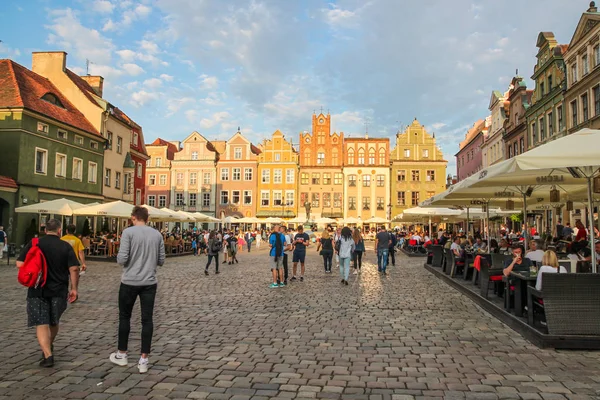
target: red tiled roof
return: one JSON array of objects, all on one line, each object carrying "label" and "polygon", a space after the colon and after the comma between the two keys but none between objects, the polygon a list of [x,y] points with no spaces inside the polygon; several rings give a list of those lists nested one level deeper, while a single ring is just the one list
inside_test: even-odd
[{"label": "red tiled roof", "polygon": [[99,107],[101,106],[97,102],[94,97],[95,92],[89,83],[73,72],[66,68],[66,74],[71,80],[82,92],[86,96],[90,102]]},{"label": "red tiled roof", "polygon": [[260,155],[262,152],[259,148],[252,144],[251,145],[251,151],[256,155]]},{"label": "red tiled roof", "polygon": [[164,140],[158,137],[155,141],[150,144],[145,145],[148,146],[165,146],[170,150],[175,153],[179,151],[179,150],[174,144]]},{"label": "red tiled roof", "polygon": [[[100,136],[98,132],[79,110],[47,79],[11,60],[3,59],[0,63],[0,107],[23,107],[63,123],[90,133]],[[48,93],[54,95],[64,107],[63,108],[41,98]]]},{"label": "red tiled roof", "polygon": [[0,187],[11,188],[18,189],[18,186],[16,182],[11,178],[5,176],[1,176],[0,174]]}]

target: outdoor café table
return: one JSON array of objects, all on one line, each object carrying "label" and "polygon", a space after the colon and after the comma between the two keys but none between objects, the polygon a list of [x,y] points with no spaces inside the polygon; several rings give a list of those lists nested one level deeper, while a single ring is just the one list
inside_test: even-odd
[{"label": "outdoor caf\u00e9 table", "polygon": [[[537,279],[537,274],[532,274],[528,271],[524,272],[517,272],[513,271],[509,274],[514,284],[514,312],[516,316],[521,317],[523,316],[523,309],[526,303],[527,287],[528,285],[535,286]],[[506,299],[506,304],[509,304],[509,298],[508,293]],[[510,290],[508,283],[507,284],[507,290]]]}]

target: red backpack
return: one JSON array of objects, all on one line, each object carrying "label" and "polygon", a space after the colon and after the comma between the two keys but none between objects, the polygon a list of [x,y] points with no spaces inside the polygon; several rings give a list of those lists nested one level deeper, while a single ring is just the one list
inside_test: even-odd
[{"label": "red backpack", "polygon": [[39,240],[38,238],[34,238],[30,249],[27,254],[24,263],[18,271],[18,282],[27,287],[34,288],[42,287],[45,285],[47,276],[47,264],[46,259],[38,244]]}]

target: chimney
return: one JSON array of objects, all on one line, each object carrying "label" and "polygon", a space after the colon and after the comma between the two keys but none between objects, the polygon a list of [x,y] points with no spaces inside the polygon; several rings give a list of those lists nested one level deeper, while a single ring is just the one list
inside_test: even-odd
[{"label": "chimney", "polygon": [[32,52],[32,71],[48,79],[52,80],[51,78],[55,76],[59,73],[64,73],[66,70],[66,63],[67,53],[62,51],[56,51],[52,52]]},{"label": "chimney", "polygon": [[80,77],[87,82],[93,89],[96,94],[100,97],[102,97],[103,91],[103,82],[104,78],[100,76],[99,76],[84,75]]}]

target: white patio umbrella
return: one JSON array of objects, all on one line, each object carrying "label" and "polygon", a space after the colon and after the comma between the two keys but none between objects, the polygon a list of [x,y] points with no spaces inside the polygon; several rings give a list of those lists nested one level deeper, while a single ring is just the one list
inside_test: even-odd
[{"label": "white patio umbrella", "polygon": [[239,219],[235,222],[244,223],[256,223],[257,221],[257,219],[252,217],[244,217]]},{"label": "white patio umbrella", "polygon": [[194,216],[195,216],[197,221],[200,222],[205,222],[216,223],[220,222],[220,220],[214,217],[198,212],[193,212],[195,213],[189,213]]},{"label": "white patio umbrella", "polygon": [[363,222],[360,218],[352,217],[350,217],[343,219],[343,221],[346,224],[359,224]]},{"label": "white patio umbrella", "polygon": [[170,214],[159,209],[145,204],[144,204],[140,206],[148,209],[149,215],[152,214],[152,219],[156,221],[173,221],[175,220]]},{"label": "white patio umbrella", "polygon": [[32,204],[16,208],[14,212],[20,213],[47,214],[51,214],[67,216],[72,216],[74,211],[75,210],[80,208],[87,207],[87,205],[63,198],[54,200]]},{"label": "white patio umbrella", "polygon": [[114,201],[114,202],[99,204],[94,206],[78,208],[77,210],[74,210],[73,215],[103,216],[107,217],[124,218],[129,218],[134,207],[132,204],[121,201]]},{"label": "white patio umbrella", "polygon": [[329,224],[336,223],[338,222],[334,219],[325,217],[319,217],[321,218],[317,218],[314,222],[318,224]]},{"label": "white patio umbrella", "polygon": [[291,223],[298,224],[306,222],[306,219],[304,218],[296,217],[286,222]]},{"label": "white patio umbrella", "polygon": [[364,221],[364,223],[375,224],[380,224],[389,223],[390,221],[384,218],[378,217],[373,217],[369,219]]},{"label": "white patio umbrella", "polygon": [[198,217],[191,214],[182,210],[179,210],[174,213],[181,216],[183,221],[190,222],[197,222]]},{"label": "white patio umbrella", "polygon": [[186,219],[181,215],[176,212],[176,211],[169,209],[165,207],[166,208],[162,208],[159,210],[168,214],[171,215],[173,223],[174,222],[182,222]]},{"label": "white patio umbrella", "polygon": [[269,217],[264,220],[265,222],[275,224],[284,222],[284,220],[280,218],[274,217]]},{"label": "white patio umbrella", "polygon": [[238,223],[239,221],[239,219],[235,217],[231,216],[229,216],[227,217],[222,219],[221,222],[224,223],[229,224],[234,223]]},{"label": "white patio umbrella", "polygon": [[428,217],[429,235],[432,235],[432,223],[431,216],[456,216],[461,214],[460,210],[456,210],[448,208],[427,208],[416,207],[405,210],[402,215],[423,217],[424,216]]}]

